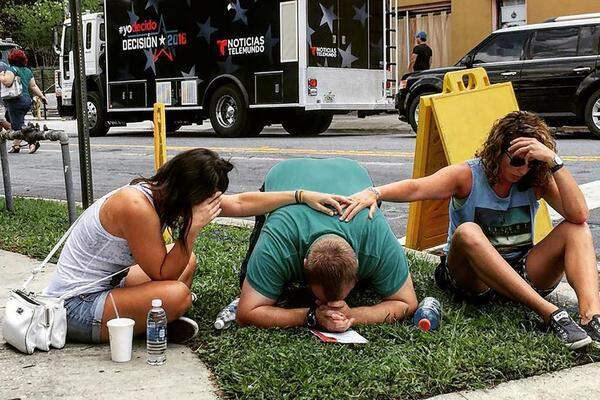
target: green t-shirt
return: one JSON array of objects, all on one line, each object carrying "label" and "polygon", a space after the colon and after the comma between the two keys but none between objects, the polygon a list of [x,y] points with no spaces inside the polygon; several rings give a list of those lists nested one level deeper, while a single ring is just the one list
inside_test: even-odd
[{"label": "green t-shirt", "polygon": [[20,77],[23,90],[22,95],[31,98],[31,95],[29,90],[29,86],[30,82],[34,77],[32,70],[26,67],[18,67],[10,66],[9,69],[11,72]]},{"label": "green t-shirt", "polygon": [[[368,209],[363,210],[348,223],[339,221],[339,215],[331,216],[312,210],[309,206],[301,204],[283,207],[269,214],[248,263],[247,278],[251,286],[261,294],[276,301],[287,283],[305,283],[303,272],[303,261],[308,249],[315,239],[324,234],[336,234],[349,242],[357,255],[359,263],[358,280],[368,281],[381,296],[388,297],[398,291],[408,277],[408,266],[404,252],[384,217],[378,209],[373,220],[368,220]],[[302,189],[349,196],[373,184],[366,170],[353,160],[341,158],[323,159],[315,159],[303,158],[283,161],[272,168],[265,178],[265,191],[286,191]]]}]

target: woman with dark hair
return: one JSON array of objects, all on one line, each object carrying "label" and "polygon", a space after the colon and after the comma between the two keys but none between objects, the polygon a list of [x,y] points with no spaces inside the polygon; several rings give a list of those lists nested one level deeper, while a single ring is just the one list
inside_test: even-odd
[{"label": "woman with dark hair", "polygon": [[[169,341],[180,342],[195,336],[198,329],[195,322],[182,316],[192,304],[191,286],[196,267],[193,246],[200,230],[219,215],[235,217],[261,215],[283,206],[299,202],[331,215],[343,212],[340,202],[345,203],[345,198],[300,190],[296,192],[251,192],[232,195],[221,195],[228,189],[228,174],[234,166],[208,149],[194,149],[180,154],[169,161],[151,177],[134,179],[131,184],[110,193],[99,199],[83,213],[66,242],[59,258],[56,272],[44,293],[56,297],[64,296],[68,322],[67,336],[69,340],[95,343],[108,341],[107,321],[115,317],[113,298],[120,315],[135,319],[135,333],[143,333],[146,328],[146,315],[151,306],[152,299],[161,298],[169,320]],[[163,228],[170,228],[176,238],[174,245],[164,246]],[[133,265],[128,272],[118,273],[125,268]]]},{"label": "woman with dark hair", "polygon": [[[40,98],[44,104],[47,103],[47,99],[36,83],[32,71],[27,67],[28,63],[27,57],[24,51],[19,49],[12,49],[8,55],[8,61],[10,65],[6,71],[0,74],[0,82],[9,88],[18,77],[22,85],[22,93],[18,98],[4,100],[9,116],[13,130],[21,130],[25,125],[25,116],[30,111],[32,104],[32,94]],[[9,152],[17,154],[20,150],[20,146],[21,140],[15,140]],[[39,142],[29,143],[29,153],[32,154],[36,152],[40,146]]]},{"label": "woman with dark hair", "polygon": [[[419,179],[410,179],[375,188],[370,188],[353,196],[355,202],[347,208],[341,218],[351,218],[359,211],[369,206],[374,213],[377,201],[407,202],[450,198],[448,242],[442,262],[435,270],[435,280],[439,286],[467,299],[482,301],[490,298],[490,294],[497,294],[522,304],[534,311],[550,326],[560,340],[571,349],[583,347],[593,341],[600,344],[600,303],[595,253],[590,230],[586,222],[589,214],[584,195],[556,152],[555,143],[546,124],[537,115],[527,112],[512,112],[495,123],[486,142],[473,160],[443,168],[431,176]],[[580,326],[566,312],[543,298],[556,288],[565,273],[579,300]],[[534,245],[534,219],[541,197],[565,218],[546,238]]]}]

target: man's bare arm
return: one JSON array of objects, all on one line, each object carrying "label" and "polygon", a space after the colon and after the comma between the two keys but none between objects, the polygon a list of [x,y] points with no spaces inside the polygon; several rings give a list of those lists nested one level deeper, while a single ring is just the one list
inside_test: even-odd
[{"label": "man's bare arm", "polygon": [[383,299],[381,303],[371,306],[365,306],[350,308],[346,305],[345,301],[331,302],[320,308],[325,309],[325,315],[330,316],[334,311],[343,314],[347,319],[354,318],[354,324],[394,323],[412,315],[416,310],[418,303],[414,290],[412,280],[410,276],[402,287],[395,293]]},{"label": "man's bare arm", "polygon": [[251,286],[246,279],[243,284],[236,317],[236,321],[240,326],[251,325],[262,328],[281,327],[294,327],[304,325],[306,316],[309,308],[286,309],[275,306],[276,301],[262,295]]}]

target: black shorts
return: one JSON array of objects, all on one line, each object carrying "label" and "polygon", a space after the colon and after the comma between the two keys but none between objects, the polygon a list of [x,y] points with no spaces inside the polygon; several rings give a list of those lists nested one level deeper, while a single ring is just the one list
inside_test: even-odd
[{"label": "black shorts", "polygon": [[[435,280],[438,287],[462,298],[479,302],[500,298],[505,297],[489,287],[485,292],[478,293],[473,293],[463,288],[457,283],[447,265],[446,256],[442,256],[440,263],[436,268],[435,273]],[[552,288],[542,289],[536,288],[527,273],[526,267],[526,263],[529,252],[528,250],[523,256],[512,261],[507,261],[512,268],[542,297],[546,297],[555,290],[559,283],[558,281]]]}]

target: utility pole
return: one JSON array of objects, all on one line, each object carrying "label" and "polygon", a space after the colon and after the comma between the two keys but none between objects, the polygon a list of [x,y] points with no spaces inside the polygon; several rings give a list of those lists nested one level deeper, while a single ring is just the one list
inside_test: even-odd
[{"label": "utility pole", "polygon": [[93,202],[93,189],[90,145],[88,121],[87,108],[87,90],[84,55],[83,44],[83,30],[81,10],[81,0],[69,0],[71,22],[74,44],[73,48],[74,60],[74,94],[73,98],[75,102],[78,133],[81,185],[81,191],[83,207],[88,208]]}]

